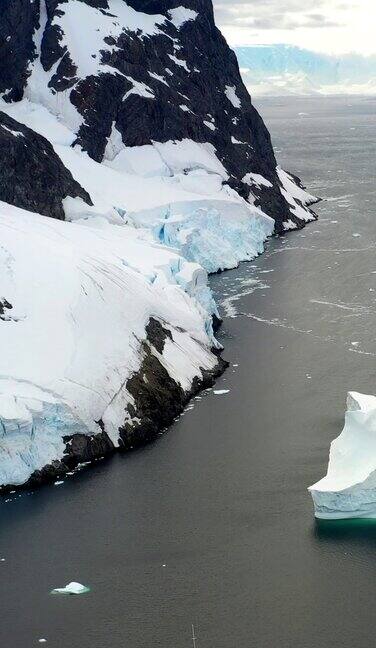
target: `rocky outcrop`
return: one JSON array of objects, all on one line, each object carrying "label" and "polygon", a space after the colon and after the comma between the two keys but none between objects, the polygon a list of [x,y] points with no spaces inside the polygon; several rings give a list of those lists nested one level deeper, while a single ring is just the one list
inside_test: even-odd
[{"label": "rocky outcrop", "polygon": [[8,320],[8,311],[12,310],[13,306],[5,298],[1,298],[3,299],[0,299],[0,319],[4,321]]},{"label": "rocky outcrop", "polygon": [[63,164],[51,145],[46,139],[4,113],[0,111],[0,200],[22,208],[61,220],[66,219],[62,201],[67,197],[80,198],[91,206],[91,200],[89,195],[73,178],[70,172]]},{"label": "rocky outcrop", "polygon": [[36,54],[34,35],[39,25],[40,15],[39,1],[35,0],[26,2],[22,0],[1,0],[0,5],[0,93],[6,101],[19,101],[23,96],[29,72],[29,67]]},{"label": "rocky outcrop", "polygon": [[213,385],[215,380],[224,370],[228,365],[219,355],[217,365],[213,371],[206,371],[201,368],[201,378],[195,378],[189,392],[183,390],[180,384],[173,380],[154,352],[162,354],[164,349],[165,340],[172,337],[170,331],[164,328],[158,320],[151,318],[146,329],[147,337],[143,344],[143,358],[140,370],[131,377],[127,384],[127,389],[134,399],[134,404],[129,404],[127,408],[129,417],[123,427],[120,428],[120,444],[123,449],[129,449],[156,437],[161,429],[165,428],[181,413],[191,397],[202,389]]}]

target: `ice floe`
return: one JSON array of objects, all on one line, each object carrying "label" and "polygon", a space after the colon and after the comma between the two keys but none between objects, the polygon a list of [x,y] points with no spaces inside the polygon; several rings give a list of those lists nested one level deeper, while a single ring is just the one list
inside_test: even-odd
[{"label": "ice floe", "polygon": [[59,594],[78,595],[89,592],[90,588],[77,582],[71,582],[64,587],[60,588],[56,588],[51,591],[52,594]]}]

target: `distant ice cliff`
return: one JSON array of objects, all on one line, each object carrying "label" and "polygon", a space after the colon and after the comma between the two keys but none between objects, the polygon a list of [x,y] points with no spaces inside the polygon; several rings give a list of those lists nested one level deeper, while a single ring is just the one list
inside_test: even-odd
[{"label": "distant ice cliff", "polygon": [[254,95],[304,95],[327,94],[363,94],[376,95],[376,56],[367,57],[356,54],[350,54],[337,57],[284,44],[266,45],[247,46],[235,48],[244,82]]}]

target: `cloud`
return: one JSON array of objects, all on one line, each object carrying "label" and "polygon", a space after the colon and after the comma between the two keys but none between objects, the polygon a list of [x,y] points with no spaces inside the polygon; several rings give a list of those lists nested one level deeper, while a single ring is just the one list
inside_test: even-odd
[{"label": "cloud", "polygon": [[335,52],[356,51],[366,53],[376,52],[376,45],[373,26],[376,22],[376,0],[213,0],[217,23],[231,44],[244,44],[282,42],[322,51]]},{"label": "cloud", "polygon": [[[236,27],[240,29],[246,29],[251,28],[259,30],[282,29],[298,29],[308,27],[340,27],[344,21],[333,19],[333,15],[329,15],[324,11],[336,4],[331,0],[305,0],[304,7],[301,0],[245,0],[241,1],[233,0],[215,0],[215,5],[217,21],[220,26]],[[347,9],[348,5],[341,3],[342,11]]]},{"label": "cloud", "polygon": [[311,15],[303,16],[298,20],[282,14],[277,14],[270,18],[258,18],[242,19],[239,24],[239,27],[244,28],[249,28],[259,30],[289,30],[311,28],[334,27],[339,27],[344,24],[329,19],[322,15]]}]

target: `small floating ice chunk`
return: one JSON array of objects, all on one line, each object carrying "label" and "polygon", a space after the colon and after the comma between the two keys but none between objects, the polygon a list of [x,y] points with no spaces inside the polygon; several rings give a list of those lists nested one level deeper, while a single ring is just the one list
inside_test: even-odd
[{"label": "small floating ice chunk", "polygon": [[221,395],[229,393],[230,390],[228,389],[221,389],[217,390],[213,390],[213,393],[216,395]]},{"label": "small floating ice chunk", "polygon": [[62,588],[57,588],[52,590],[51,594],[66,594],[77,595],[89,592],[90,588],[81,584],[77,582],[70,582],[69,584]]},{"label": "small floating ice chunk", "polygon": [[57,486],[64,484],[64,481],[58,481],[54,482],[54,485]]},{"label": "small floating ice chunk", "polygon": [[351,235],[355,238],[362,236],[358,233],[354,233]]},{"label": "small floating ice chunk", "polygon": [[40,643],[45,643],[48,641],[44,638],[41,638],[37,641]]}]

